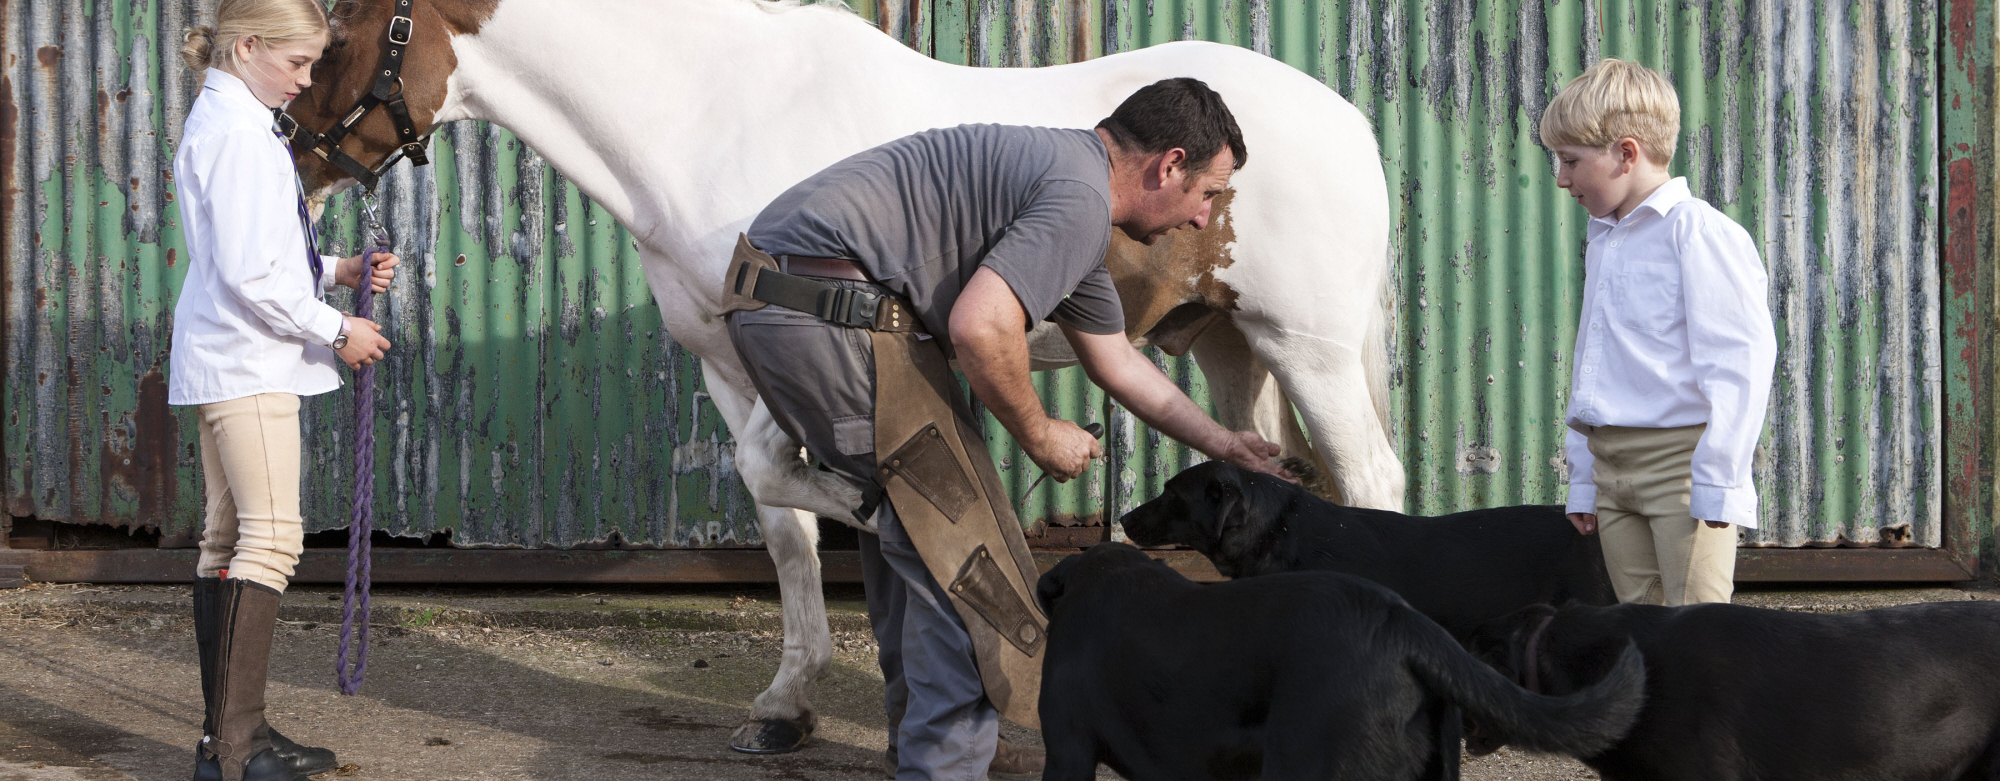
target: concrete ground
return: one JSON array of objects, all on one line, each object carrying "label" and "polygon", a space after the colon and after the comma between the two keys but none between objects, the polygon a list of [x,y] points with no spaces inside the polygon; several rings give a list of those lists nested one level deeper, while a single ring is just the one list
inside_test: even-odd
[{"label": "concrete ground", "polygon": [[[777,668],[782,643],[774,588],[488,589],[378,589],[367,679],[358,697],[339,696],[333,683],[341,604],[337,589],[297,586],[287,595],[275,644],[270,696],[272,724],[298,740],[337,749],[346,767],[320,778],[426,781],[545,779],[650,780],[800,779],[854,781],[881,779],[881,684],[859,590],[838,586],[828,591],[836,658],[813,694],[821,723],[814,743],[794,755],[750,756],[728,751],[725,740]],[[0,781],[178,781],[189,778],[201,707],[186,586],[38,585],[0,592]],[[1892,587],[1888,588],[1748,591],[1739,603],[1814,611],[1849,610],[1921,601],[2000,598],[1989,588]],[[1553,781],[1596,777],[1574,761],[1507,751],[1466,762],[1468,781]],[[1009,727],[1012,738],[1035,743],[1035,734]]]}]

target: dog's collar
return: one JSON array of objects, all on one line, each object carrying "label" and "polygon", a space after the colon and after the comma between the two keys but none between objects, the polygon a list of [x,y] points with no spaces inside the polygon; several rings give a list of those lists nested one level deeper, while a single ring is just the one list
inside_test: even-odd
[{"label": "dog's collar", "polygon": [[1525,688],[1532,693],[1541,694],[1539,678],[1538,650],[1543,636],[1555,616],[1551,614],[1543,619],[1529,637],[1525,647],[1524,672]]}]

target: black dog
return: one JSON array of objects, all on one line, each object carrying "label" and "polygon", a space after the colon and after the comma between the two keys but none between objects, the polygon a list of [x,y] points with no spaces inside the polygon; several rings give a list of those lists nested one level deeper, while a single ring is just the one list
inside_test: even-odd
[{"label": "black dog", "polygon": [[[1637,642],[1647,668],[1647,703],[1631,733],[1604,752],[1581,758],[1610,781],[1833,781],[1995,781],[2000,772],[2000,603],[1954,602],[1913,605],[1841,614],[1809,614],[1727,605],[1530,608],[1477,630],[1471,645],[1482,658],[1509,675],[1551,694],[1570,693],[1622,660],[1622,650]],[[1468,741],[1476,754],[1498,747],[1505,740],[1478,734]]]},{"label": "black dog", "polygon": [[1304,570],[1330,570],[1358,576],[1386,586],[1463,641],[1479,625],[1536,603],[1609,605],[1616,602],[1596,537],[1578,534],[1559,506],[1522,506],[1475,510],[1432,518],[1336,505],[1276,477],[1246,471],[1225,462],[1208,462],[1187,469],[1169,480],[1162,495],[1122,517],[1127,536],[1142,545],[1186,544],[1208,557],[1222,574],[1234,578]]},{"label": "black dog", "polygon": [[1457,778],[1458,720],[1445,714],[1462,707],[1523,748],[1564,753],[1595,753],[1625,733],[1640,708],[1644,666],[1634,650],[1596,685],[1561,699],[1530,694],[1479,662],[1437,626],[1381,586],[1335,573],[1294,573],[1206,586],[1195,584],[1130,545],[1103,543],[1059,563],[1039,580],[1037,595],[1051,619],[1039,707],[1047,756],[1045,780],[1092,779],[1099,761],[1132,779],[1367,779]]}]

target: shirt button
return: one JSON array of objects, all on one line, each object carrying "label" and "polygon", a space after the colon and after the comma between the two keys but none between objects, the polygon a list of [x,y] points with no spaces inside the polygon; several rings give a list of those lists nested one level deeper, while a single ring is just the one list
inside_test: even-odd
[{"label": "shirt button", "polygon": [[1620,246],[1620,241],[1615,240],[1610,243],[1611,247],[1615,248]]},{"label": "shirt button", "polygon": [[1594,367],[1586,367],[1583,371],[1587,374],[1594,374]]}]

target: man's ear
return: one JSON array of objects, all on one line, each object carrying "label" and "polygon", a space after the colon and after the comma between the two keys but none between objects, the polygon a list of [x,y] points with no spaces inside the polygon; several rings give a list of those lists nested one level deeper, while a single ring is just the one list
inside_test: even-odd
[{"label": "man's ear", "polygon": [[1176,147],[1169,150],[1154,159],[1145,179],[1149,189],[1165,188],[1172,179],[1174,170],[1178,170],[1185,177],[1188,163],[1186,150]]}]

